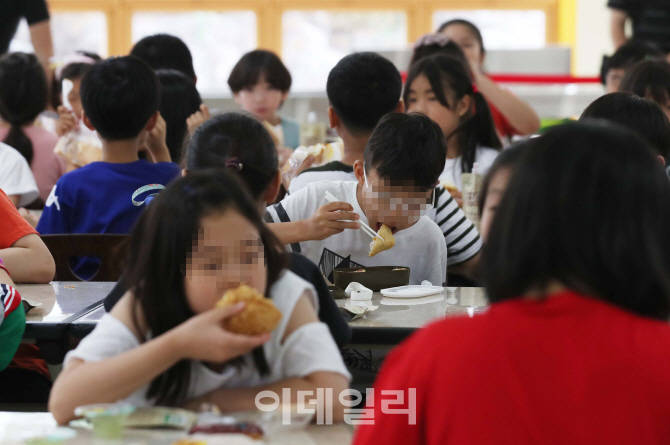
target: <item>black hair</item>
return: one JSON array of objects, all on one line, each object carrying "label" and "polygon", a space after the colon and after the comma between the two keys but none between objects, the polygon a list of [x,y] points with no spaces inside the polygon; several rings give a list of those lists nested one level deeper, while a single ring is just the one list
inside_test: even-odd
[{"label": "black hair", "polygon": [[409,68],[411,68],[417,61],[429,56],[436,54],[444,54],[459,59],[467,66],[468,62],[461,48],[453,41],[451,40],[443,44],[435,43],[424,44],[414,48],[410,62]]},{"label": "black hair", "polygon": [[187,75],[195,82],[196,78],[191,52],[186,44],[179,38],[175,36],[167,34],[157,34],[145,37],[136,43],[129,54],[142,60],[150,66],[153,70],[166,69],[172,69],[177,70]]},{"label": "black hair", "polygon": [[83,109],[90,122],[102,138],[110,140],[119,140],[137,137],[142,131],[153,114],[158,110],[160,98],[160,85],[154,72],[146,63],[133,56],[125,56],[102,61],[93,66],[85,76],[81,84],[80,92]]},{"label": "black hair", "polygon": [[393,63],[378,54],[370,52],[362,52],[348,55],[340,60],[330,72],[328,77],[326,90],[330,104],[338,117],[349,132],[355,135],[362,135],[371,133],[382,117],[387,114],[396,111],[401,96],[402,86],[402,81],[400,73]]},{"label": "black hair", "polygon": [[533,150],[527,150],[510,181],[494,219],[484,252],[483,267],[488,297],[494,303],[523,296],[528,291],[546,292],[548,284],[556,281],[575,291],[607,302],[639,315],[665,321],[670,317],[670,232],[670,181],[646,142],[632,132],[609,125],[578,122],[553,128],[536,140]]},{"label": "black hair", "polygon": [[623,78],[620,85],[619,91],[626,92],[631,92],[638,95],[652,100],[659,104],[664,105],[670,100],[670,64],[663,60],[646,60],[637,63],[629,68]]},{"label": "black hair", "polygon": [[517,166],[525,152],[533,147],[537,138],[530,138],[516,144],[500,152],[482,180],[480,192],[478,199],[478,205],[479,215],[482,215],[487,197],[489,186],[494,177],[503,169],[510,169],[514,170]]},{"label": "black hair", "polygon": [[[440,54],[436,54],[420,60],[412,67],[407,77],[404,95],[404,100],[409,108],[410,89],[414,80],[421,75],[426,76],[439,103],[448,109],[452,109],[451,101],[457,102],[467,95],[472,97],[471,111],[462,117],[458,127],[453,134],[459,141],[462,172],[467,173],[471,172],[476,159],[477,147],[482,146],[501,150],[502,144],[497,134],[489,106],[482,94],[474,90],[472,79],[467,67],[458,59],[454,57]],[[444,135],[448,139],[453,135]]]},{"label": "black hair", "polygon": [[258,83],[261,77],[273,88],[284,93],[289,92],[292,82],[291,75],[279,57],[274,52],[263,50],[254,50],[244,55],[237,63],[234,67],[228,79],[228,84],[234,94],[246,89],[251,88]]},{"label": "black hair", "polygon": [[161,94],[159,110],[166,123],[166,143],[170,153],[172,161],[176,163],[180,163],[185,138],[187,134],[187,126],[186,121],[189,116],[198,111],[202,102],[201,98],[192,79],[182,72],[175,70],[157,70],[156,74],[161,86]]},{"label": "black hair", "polygon": [[449,26],[454,25],[461,25],[467,27],[479,43],[481,53],[483,56],[486,52],[481,32],[477,26],[471,22],[467,20],[461,19],[454,19],[444,23],[439,27],[438,32],[441,33],[445,31]]},{"label": "black hair", "polygon": [[607,72],[611,69],[625,69],[640,61],[651,59],[659,59],[664,57],[665,55],[661,49],[653,43],[645,40],[633,40],[628,41],[617,49],[615,53],[611,56],[604,56],[601,71],[601,81],[603,85],[606,83]]},{"label": "black hair", "polygon": [[366,172],[374,168],[380,178],[385,178],[400,185],[406,181],[411,181],[418,187],[428,190],[435,187],[440,175],[444,169],[447,151],[445,138],[439,125],[423,114],[419,113],[391,113],[382,118],[370,137],[364,152],[364,156]]},{"label": "black hair", "polygon": [[47,79],[43,69],[35,55],[17,52],[8,54],[0,58],[0,117],[11,126],[3,142],[17,150],[31,164],[34,154],[32,142],[24,132],[22,126],[33,123],[40,113],[46,109],[48,97]]},{"label": "black hair", "polygon": [[630,129],[649,142],[658,154],[665,158],[670,150],[670,122],[661,108],[655,103],[632,93],[618,92],[604,95],[590,104],[582,114],[579,120],[596,119],[604,119],[622,127]]},{"label": "black hair", "polygon": [[[51,103],[54,109],[57,109],[62,103],[60,95],[62,94],[62,79],[77,80],[77,79],[81,80],[94,64],[82,62],[73,62],[64,66],[60,73],[60,76],[53,75],[52,86]],[[98,54],[84,51],[76,51],[76,54],[87,57],[96,63],[103,59]]]},{"label": "black hair", "polygon": [[[159,194],[140,218],[132,231],[128,256],[127,284],[138,304],[133,306],[133,321],[138,331],[142,333],[140,319],[145,320],[147,329],[154,338],[176,327],[194,315],[186,296],[184,280],[188,256],[197,242],[202,219],[210,215],[233,209],[238,212],[259,232],[264,251],[267,273],[266,297],[287,263],[286,253],[277,239],[262,221],[257,209],[245,188],[233,175],[221,170],[211,170],[193,173],[175,181]],[[191,378],[189,360],[182,360],[154,379],[148,389],[147,398],[156,400],[156,404],[174,406],[184,401]],[[254,363],[262,376],[270,372],[261,346],[253,351]]]},{"label": "black hair", "polygon": [[248,187],[254,200],[258,200],[278,173],[278,159],[276,147],[270,134],[263,124],[255,118],[245,113],[230,112],[212,117],[197,129],[190,139],[183,157],[183,168],[189,171],[193,171],[210,168],[223,168],[227,167],[238,172],[239,176]]}]

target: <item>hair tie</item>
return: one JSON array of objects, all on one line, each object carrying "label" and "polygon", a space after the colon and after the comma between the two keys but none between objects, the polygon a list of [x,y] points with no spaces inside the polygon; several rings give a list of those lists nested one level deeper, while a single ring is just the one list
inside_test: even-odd
[{"label": "hair tie", "polygon": [[479,93],[479,90],[476,84],[472,84],[472,90],[473,94]]},{"label": "hair tie", "polygon": [[243,165],[241,161],[237,158],[229,158],[229,159],[225,161],[225,167],[232,167],[239,171],[241,171],[243,167]]},{"label": "hair tie", "polygon": [[441,33],[429,33],[422,36],[416,41],[413,47],[414,50],[424,46],[437,45],[443,47],[447,45],[451,40],[450,38],[445,35]]}]

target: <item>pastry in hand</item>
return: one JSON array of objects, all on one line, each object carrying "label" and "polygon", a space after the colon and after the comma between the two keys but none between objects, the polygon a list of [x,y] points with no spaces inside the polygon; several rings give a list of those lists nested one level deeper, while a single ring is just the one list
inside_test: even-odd
[{"label": "pastry in hand", "polygon": [[444,181],[441,183],[444,188],[445,189],[451,193],[456,192],[458,191],[457,187],[452,182],[446,181]]},{"label": "pastry in hand", "polygon": [[[395,244],[395,240],[391,230],[387,225],[383,224],[379,230],[378,235],[375,237],[370,245],[369,257],[372,257],[381,252],[387,250],[391,249]],[[382,238],[378,237],[381,236]]]},{"label": "pastry in hand", "polygon": [[245,307],[243,311],[225,320],[223,323],[224,328],[231,332],[246,335],[260,335],[272,332],[278,325],[281,319],[282,314],[273,303],[271,299],[265,297],[253,288],[244,283],[236,288],[228,290],[216,305],[218,307],[222,307],[236,304],[241,302],[245,303]]}]

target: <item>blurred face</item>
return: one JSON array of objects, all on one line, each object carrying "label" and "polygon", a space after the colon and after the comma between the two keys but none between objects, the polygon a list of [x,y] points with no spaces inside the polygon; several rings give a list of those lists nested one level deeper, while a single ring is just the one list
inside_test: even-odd
[{"label": "blurred face", "polygon": [[620,84],[625,74],[625,69],[617,68],[613,68],[608,70],[606,75],[605,82],[606,91],[609,95],[609,93],[618,92]]},{"label": "blurred face", "polygon": [[473,65],[481,67],[483,65],[484,59],[479,41],[467,26],[459,24],[454,24],[447,27],[447,28],[442,32],[460,47],[469,63]]},{"label": "blurred face", "polygon": [[407,112],[419,112],[428,116],[440,126],[446,138],[448,138],[455,132],[459,125],[461,118],[468,110],[470,97],[465,95],[454,107],[456,101],[448,96],[447,101],[451,106],[451,108],[447,108],[439,102],[427,77],[422,74],[417,77],[409,87],[409,93],[407,107]]},{"label": "blurred face", "polygon": [[73,113],[77,118],[81,118],[83,109],[81,101],[80,93],[81,79],[72,79],[73,86],[72,90],[68,93],[68,100],[71,105]]},{"label": "blurred face", "polygon": [[186,265],[185,284],[186,295],[191,309],[196,313],[201,313],[213,308],[227,290],[245,283],[256,289],[260,294],[265,294],[267,277],[264,256],[264,250],[258,231],[238,212],[231,209],[222,213],[210,215],[202,220],[197,242],[194,246]]},{"label": "blurred face", "polygon": [[404,184],[392,184],[387,179],[379,177],[375,169],[371,169],[365,174],[363,165],[360,161],[356,161],[357,167],[355,172],[361,188],[362,205],[371,228],[378,231],[384,223],[395,233],[411,226],[424,214],[431,203],[433,190],[426,190],[414,185],[413,181],[408,181]]},{"label": "blurred face", "polygon": [[485,241],[486,241],[493,220],[501,200],[509,182],[511,174],[511,168],[500,168],[497,172],[491,179],[488,187],[480,221],[480,234]]},{"label": "blurred face", "polygon": [[275,119],[277,111],[288,96],[288,92],[285,93],[274,88],[265,80],[264,76],[260,76],[258,83],[253,86],[234,94],[235,101],[246,111],[251,113],[261,120],[266,121],[271,121]]}]

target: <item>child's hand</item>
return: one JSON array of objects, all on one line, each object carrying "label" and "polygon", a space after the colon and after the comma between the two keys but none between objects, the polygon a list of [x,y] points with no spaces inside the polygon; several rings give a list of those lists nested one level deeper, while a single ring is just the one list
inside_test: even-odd
[{"label": "child's hand", "polygon": [[208,107],[204,104],[200,104],[200,110],[194,113],[189,117],[187,118],[186,122],[189,135],[192,135],[197,129],[201,125],[210,118],[210,113]]},{"label": "child's hand", "polygon": [[286,190],[288,190],[291,182],[295,177],[303,171],[311,167],[315,161],[315,157],[312,155],[308,155],[303,161],[302,163],[296,170],[288,169],[288,171],[282,171],[282,182]]},{"label": "child's hand", "polygon": [[262,345],[271,338],[271,334],[256,336],[249,336],[237,334],[226,331],[223,327],[223,321],[241,312],[244,308],[244,302],[233,306],[216,308],[195,316],[175,328],[171,332],[178,348],[180,358],[217,363],[221,363],[245,354],[257,347]]},{"label": "child's hand", "polygon": [[171,157],[166,142],[166,123],[162,116],[159,114],[156,124],[149,134],[145,144],[147,152],[151,155],[154,163],[161,162],[171,162]]},{"label": "child's hand", "polygon": [[59,137],[61,137],[72,131],[77,127],[78,123],[77,119],[72,112],[63,106],[59,106],[57,110],[59,115],[59,118],[56,123],[56,132]]},{"label": "child's hand", "polygon": [[346,229],[360,229],[360,224],[356,222],[348,222],[357,220],[361,218],[357,213],[353,212],[353,207],[349,204],[345,202],[334,202],[325,205],[319,208],[316,213],[306,220],[307,235],[309,240],[322,240],[334,235],[342,232]]},{"label": "child's hand", "polygon": [[451,191],[449,192],[454,199],[458,205],[458,206],[462,208],[463,206],[463,199],[462,192],[460,191]]}]

